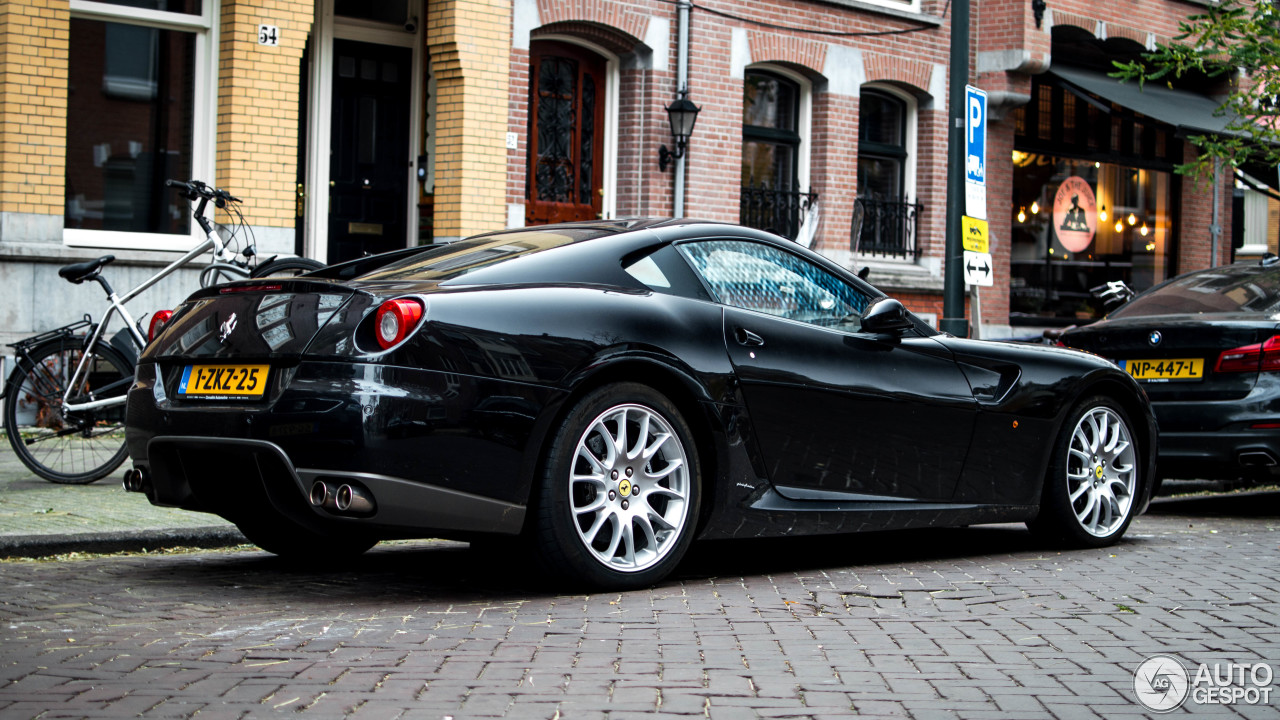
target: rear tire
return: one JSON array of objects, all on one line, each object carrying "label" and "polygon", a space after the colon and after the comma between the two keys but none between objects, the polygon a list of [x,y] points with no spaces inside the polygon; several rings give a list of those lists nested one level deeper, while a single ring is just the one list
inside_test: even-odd
[{"label": "rear tire", "polygon": [[[7,380],[4,421],[9,442],[18,458],[37,475],[52,482],[62,484],[89,484],[110,474],[126,459],[124,432],[125,404],[65,415],[62,411],[63,394],[83,355],[83,342],[77,338],[61,338],[36,346],[29,354],[30,360],[21,359]],[[101,341],[90,360],[80,388],[82,397],[90,395],[97,400],[125,395],[132,383],[133,367],[124,357]]]},{"label": "rear tire", "polygon": [[557,431],[546,460],[540,485],[535,525],[537,552],[543,564],[554,574],[597,588],[624,589],[647,587],[665,578],[681,561],[692,541],[699,512],[701,482],[696,444],[691,429],[672,402],[652,388],[631,382],[603,386],[584,397],[570,412]]},{"label": "rear tire", "polygon": [[292,277],[326,268],[325,264],[318,261],[302,257],[291,257],[289,258],[277,258],[258,265],[250,274],[250,278],[281,277]]},{"label": "rear tire", "polygon": [[1141,456],[1136,445],[1128,416],[1119,404],[1104,396],[1095,396],[1078,403],[1072,411],[1057,438],[1043,492],[1039,516],[1026,524],[1034,533],[1046,539],[1076,547],[1103,547],[1117,542],[1131,523],[1142,480],[1140,476]]}]

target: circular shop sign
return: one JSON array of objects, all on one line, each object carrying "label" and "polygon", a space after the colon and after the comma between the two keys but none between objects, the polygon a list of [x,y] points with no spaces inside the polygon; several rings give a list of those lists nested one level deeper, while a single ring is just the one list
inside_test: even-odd
[{"label": "circular shop sign", "polygon": [[1148,709],[1156,713],[1165,713],[1180,707],[1186,699],[1190,689],[1190,678],[1185,668],[1178,659],[1168,655],[1155,655],[1144,660],[1135,671],[1133,683],[1134,692],[1139,702]]},{"label": "circular shop sign", "polygon": [[1071,176],[1060,185],[1055,196],[1053,208],[1053,225],[1055,233],[1062,246],[1071,252],[1081,252],[1090,245],[1095,235],[1097,224],[1097,211],[1095,195],[1088,182],[1078,176]]}]

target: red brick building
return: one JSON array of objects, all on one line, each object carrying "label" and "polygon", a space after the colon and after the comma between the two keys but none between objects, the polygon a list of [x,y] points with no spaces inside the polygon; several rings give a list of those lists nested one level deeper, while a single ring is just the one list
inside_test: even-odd
[{"label": "red brick building", "polygon": [[[685,161],[685,215],[761,226],[804,241],[850,268],[870,267],[871,280],[921,313],[940,315],[946,191],[949,22],[946,2],[853,0],[746,2],[698,0],[688,14],[688,98],[701,108]],[[1194,83],[1128,104],[1135,89],[1105,77],[1113,59],[1128,59],[1175,35],[1178,21],[1198,9],[1196,3],[1153,1],[1108,4],[1079,0],[1042,7],[1030,2],[987,1],[972,4],[970,83],[989,93],[987,205],[996,285],[978,291],[977,332],[987,338],[1026,335],[1100,314],[1087,288],[1117,278],[1143,289],[1182,271],[1209,265],[1215,223],[1219,227],[1217,263],[1231,261],[1234,177],[1220,175],[1215,219],[1213,180],[1178,177],[1171,169],[1195,153],[1186,137],[1213,126],[1183,118],[1187,102],[1204,113],[1213,106],[1211,83]],[[674,3],[656,0],[516,0],[513,13],[507,199],[509,226],[578,217],[673,214],[674,172],[659,169],[659,145],[673,145],[664,108],[677,97],[678,15]],[[1085,231],[1066,244],[1052,224],[1058,188],[1068,184],[1093,196]],[[588,116],[598,117],[590,171],[578,169],[577,187],[549,167],[577,157],[554,137],[574,138]],[[586,108],[579,97],[551,111],[561,65],[593,62],[597,68],[579,71],[578,80],[596,85],[595,103]],[[600,176],[582,186],[584,171]],[[1265,226],[1265,211],[1250,224]]]},{"label": "red brick building", "polygon": [[[114,252],[113,283],[129,288],[203,238],[184,205],[162,182],[173,176],[205,179],[246,198],[245,215],[262,255],[297,253],[328,261],[508,227],[581,218],[682,215],[754,225],[799,240],[852,269],[870,268],[870,280],[928,318],[941,316],[946,195],[950,21],[948,0],[7,0],[0,7],[0,343],[74,320],[100,299],[92,287],[72,287],[56,278],[57,266]],[[1212,126],[1211,82],[1137,92],[1104,76],[1112,58],[1130,58],[1175,33],[1178,20],[1202,7],[1182,0],[972,2],[970,82],[988,93],[987,209],[995,284],[967,296],[979,337],[1027,335],[1098,314],[1086,291],[1103,280],[1124,279],[1141,288],[1185,270],[1231,259],[1235,243],[1274,249],[1264,199],[1223,174],[1215,186],[1170,172],[1193,152],[1185,138]],[[686,99],[701,109],[685,153],[674,160],[667,111],[681,91],[680,67],[687,67]],[[142,311],[171,305],[193,288],[194,270],[139,299]]]}]

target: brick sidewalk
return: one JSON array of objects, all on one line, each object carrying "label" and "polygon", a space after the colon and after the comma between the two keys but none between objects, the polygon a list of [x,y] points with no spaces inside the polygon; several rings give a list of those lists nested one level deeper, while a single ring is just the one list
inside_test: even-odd
[{"label": "brick sidewalk", "polygon": [[[544,586],[501,558],[486,558],[454,542],[380,546],[356,563],[319,570],[296,567],[258,552],[110,557],[50,563],[0,562],[0,717],[255,717],[304,711],[324,717],[431,718],[834,718],[852,716],[931,718],[1149,718],[1133,697],[1133,671],[1146,656],[1170,652],[1191,667],[1199,663],[1280,663],[1280,492],[1162,504],[1113,549],[1060,551],[1039,546],[1024,529],[1011,525],[817,539],[700,544],[673,580],[651,590],[584,595]],[[1176,710],[1219,717],[1273,718],[1280,698],[1268,705],[1200,706]]]}]

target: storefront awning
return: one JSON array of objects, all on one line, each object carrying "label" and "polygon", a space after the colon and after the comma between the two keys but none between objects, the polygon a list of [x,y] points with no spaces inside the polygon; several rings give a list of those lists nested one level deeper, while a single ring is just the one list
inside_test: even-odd
[{"label": "storefront awning", "polygon": [[1132,110],[1183,130],[1190,135],[1209,133],[1235,135],[1241,133],[1227,130],[1228,118],[1214,114],[1221,104],[1209,98],[1186,91],[1171,89],[1162,84],[1149,82],[1141,87],[1134,79],[1123,83],[1102,73],[1055,65],[1048,73],[1075,87]]}]

